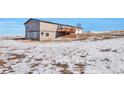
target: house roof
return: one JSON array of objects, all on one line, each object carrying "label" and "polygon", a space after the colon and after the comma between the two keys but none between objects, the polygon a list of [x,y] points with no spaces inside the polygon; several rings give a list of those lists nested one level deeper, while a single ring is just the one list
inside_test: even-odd
[{"label": "house roof", "polygon": [[64,24],[52,22],[41,20],[36,19],[32,18],[31,18],[24,23],[25,24],[29,22],[31,20],[34,20],[46,23],[54,24],[66,26],[78,28],[82,29],[82,27],[75,26]]}]

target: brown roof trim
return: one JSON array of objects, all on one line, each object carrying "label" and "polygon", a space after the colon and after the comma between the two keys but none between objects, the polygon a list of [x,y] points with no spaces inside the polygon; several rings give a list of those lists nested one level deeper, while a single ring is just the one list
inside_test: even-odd
[{"label": "brown roof trim", "polygon": [[25,24],[29,22],[30,20],[34,20],[42,22],[47,23],[53,24],[66,26],[78,28],[82,29],[82,27],[80,27],[69,25],[57,23],[46,21],[35,19],[34,18],[30,18],[29,20],[24,23]]}]

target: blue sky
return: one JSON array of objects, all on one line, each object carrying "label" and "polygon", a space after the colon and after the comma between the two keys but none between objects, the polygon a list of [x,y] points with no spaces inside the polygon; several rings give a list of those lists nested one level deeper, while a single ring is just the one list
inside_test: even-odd
[{"label": "blue sky", "polygon": [[[46,20],[48,21],[62,23],[64,24],[77,25],[77,23],[83,24],[82,25],[82,26],[84,29],[84,31],[98,31],[96,32],[101,31],[116,30],[124,30],[124,18],[36,18],[39,19]],[[23,36],[24,34],[24,30],[25,30],[24,26],[24,22],[28,20],[28,18],[0,18],[0,36]]]}]

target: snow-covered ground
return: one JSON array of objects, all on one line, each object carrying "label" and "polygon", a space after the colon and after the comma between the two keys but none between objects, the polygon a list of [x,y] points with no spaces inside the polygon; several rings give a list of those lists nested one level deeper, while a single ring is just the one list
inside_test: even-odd
[{"label": "snow-covered ground", "polygon": [[97,73],[95,74],[102,73],[124,73],[124,38],[117,38],[115,39],[106,40],[92,41],[81,41],[61,42],[53,42],[49,43],[33,42],[25,42],[10,40],[0,40],[0,73],[18,73],[16,74],[25,73],[30,74],[34,73],[49,74],[54,74],[65,73],[69,74],[74,73],[80,74],[85,73],[92,73],[90,74]]}]

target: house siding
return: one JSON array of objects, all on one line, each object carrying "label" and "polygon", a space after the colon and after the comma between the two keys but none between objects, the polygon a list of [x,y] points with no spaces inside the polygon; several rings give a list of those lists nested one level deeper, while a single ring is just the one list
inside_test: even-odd
[{"label": "house siding", "polygon": [[39,37],[40,31],[40,22],[33,20],[29,21],[25,26],[26,30],[25,31],[25,35],[26,39],[36,40],[40,40],[40,35]]},{"label": "house siding", "polygon": [[[52,40],[56,38],[56,30],[57,32],[58,25],[54,24],[44,23],[45,22],[40,22],[40,40]],[[46,35],[49,34],[49,36]]]}]

